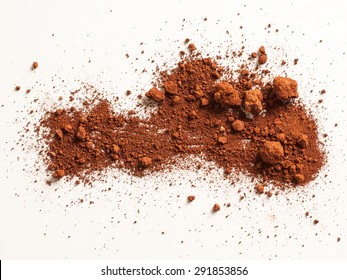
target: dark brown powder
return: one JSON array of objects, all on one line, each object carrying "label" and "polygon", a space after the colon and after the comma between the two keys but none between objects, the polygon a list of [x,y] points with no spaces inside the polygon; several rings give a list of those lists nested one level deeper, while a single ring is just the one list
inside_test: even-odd
[{"label": "dark brown powder", "polygon": [[[324,163],[324,153],[319,149],[317,126],[314,119],[300,103],[292,100],[298,97],[296,81],[285,77],[277,77],[272,81],[264,82],[263,75],[250,71],[245,64],[237,71],[238,77],[230,76],[230,69],[221,67],[213,58],[204,58],[197,55],[191,55],[178,62],[177,67],[168,71],[161,72],[157,85],[147,92],[145,104],[155,102],[158,110],[147,119],[140,119],[132,109],[127,116],[114,112],[109,101],[102,99],[96,101],[86,100],[84,110],[78,110],[73,107],[58,109],[47,113],[38,126],[49,129],[43,136],[49,146],[43,153],[49,170],[55,179],[78,177],[83,180],[93,172],[112,166],[128,170],[136,176],[143,176],[146,172],[162,171],[170,164],[176,164],[178,159],[184,159],[191,155],[200,156],[224,169],[226,174],[242,172],[258,179],[262,182],[271,182],[278,186],[303,185],[313,180]],[[259,49],[260,56],[265,54],[265,47]],[[189,44],[188,48],[193,52],[195,45]],[[258,186],[258,192],[263,193],[265,189]],[[262,73],[268,73],[265,69]]]}]

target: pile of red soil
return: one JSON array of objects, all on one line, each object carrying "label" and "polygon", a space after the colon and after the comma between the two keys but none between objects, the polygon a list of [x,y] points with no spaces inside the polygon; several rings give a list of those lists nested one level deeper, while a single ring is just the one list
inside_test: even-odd
[{"label": "pile of red soil", "polygon": [[[114,112],[110,103],[103,98],[94,102],[85,101],[83,111],[72,108],[61,108],[46,114],[38,126],[49,129],[43,136],[48,145],[45,152],[48,169],[56,179],[78,177],[84,179],[93,172],[111,166],[128,170],[136,176],[142,176],[149,172],[165,170],[167,166],[192,155],[199,156],[223,168],[226,174],[242,172],[265,182],[272,182],[279,186],[296,185],[303,185],[314,179],[324,162],[324,155],[318,144],[317,126],[314,119],[299,102],[294,101],[298,96],[296,80],[285,77],[275,77],[271,82],[263,82],[263,75],[269,73],[265,70],[252,72],[245,64],[237,72],[239,76],[230,75],[230,67],[224,68],[211,58],[203,58],[198,54],[182,58],[176,68],[161,73],[156,87],[149,89],[144,98],[147,104],[155,102],[158,108],[148,119],[141,119],[132,111],[125,115]],[[265,49],[261,49],[258,59],[259,64],[265,63]],[[256,59],[257,55],[251,54],[252,59]]]}]

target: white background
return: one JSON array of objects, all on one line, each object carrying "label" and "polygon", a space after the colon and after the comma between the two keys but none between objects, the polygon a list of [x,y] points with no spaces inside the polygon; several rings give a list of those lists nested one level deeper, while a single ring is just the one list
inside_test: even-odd
[{"label": "white background", "polygon": [[[85,259],[105,258],[120,259],[307,259],[347,258],[347,239],[346,142],[347,135],[345,74],[347,38],[345,28],[347,23],[343,1],[41,1],[0,1],[0,126],[1,130],[0,147],[1,154],[0,183],[0,258]],[[131,109],[137,104],[136,94],[145,92],[152,80],[151,74],[156,65],[169,67],[176,63],[185,38],[190,38],[206,54],[216,55],[219,51],[223,54],[227,48],[239,50],[244,44],[246,54],[256,51],[260,45],[266,46],[274,74],[283,71],[278,65],[283,58],[291,65],[285,71],[298,81],[303,102],[312,109],[320,124],[320,135],[328,133],[327,151],[328,162],[316,180],[306,187],[284,192],[270,199],[250,192],[254,185],[248,178],[233,186],[222,176],[223,170],[214,169],[205,175],[206,170],[197,171],[193,166],[189,171],[173,170],[164,175],[156,174],[143,178],[135,178],[115,170],[108,171],[108,181],[95,183],[93,187],[75,186],[73,182],[62,181],[49,187],[45,184],[46,172],[42,163],[36,173],[38,155],[34,149],[23,152],[15,144],[19,138],[19,132],[27,122],[37,120],[39,113],[28,118],[26,111],[37,107],[29,102],[38,97],[46,109],[59,105],[58,97],[63,96],[63,105],[71,91],[79,88],[84,81],[107,93],[110,99],[119,96],[121,101],[115,105],[117,110]],[[211,214],[213,203],[229,203],[231,208],[222,207],[219,213]],[[196,195],[196,200],[190,204],[185,203],[187,195]],[[34,71],[29,70],[33,61],[39,61],[39,68]],[[240,203],[238,190],[248,195]],[[129,98],[123,94],[128,88],[134,92]],[[293,58],[299,58],[298,66],[292,66]],[[16,84],[22,87],[20,92],[13,91]],[[328,92],[323,96],[318,93],[323,88]],[[315,107],[320,98],[324,99],[322,105]],[[148,63],[147,58],[155,59],[155,64]],[[310,212],[311,218],[304,217],[306,211]],[[29,95],[24,94],[27,88],[32,89]],[[313,225],[313,219],[319,219],[319,224]],[[81,204],[77,203],[81,197],[86,201]],[[140,74],[144,67],[149,72]],[[264,30],[270,22],[272,28]],[[37,141],[33,137],[28,143]],[[111,191],[103,192],[110,187]]]}]

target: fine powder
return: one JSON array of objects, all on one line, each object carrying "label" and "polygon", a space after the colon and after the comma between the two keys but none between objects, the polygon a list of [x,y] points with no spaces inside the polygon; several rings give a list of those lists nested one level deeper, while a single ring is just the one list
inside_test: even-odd
[{"label": "fine powder", "polygon": [[[324,163],[324,154],[320,148],[315,120],[298,100],[297,81],[286,77],[278,77],[265,81],[269,71],[251,71],[245,63],[236,71],[231,72],[230,67],[223,67],[210,57],[204,58],[193,49],[189,48],[192,53],[182,58],[175,68],[161,72],[153,88],[149,89],[142,99],[144,106],[156,104],[157,110],[146,119],[137,117],[135,111],[131,110],[127,115],[114,112],[112,105],[108,100],[101,98],[84,101],[82,111],[75,108],[62,108],[46,113],[38,126],[38,130],[45,128],[42,134],[47,144],[47,150],[42,151],[49,170],[55,179],[79,177],[83,181],[98,180],[90,174],[112,166],[130,171],[134,176],[142,176],[154,171],[165,171],[170,165],[174,165],[192,155],[214,163],[223,169],[227,177],[243,173],[259,180],[262,184],[271,183],[280,187],[306,184],[315,178]],[[259,60],[263,52],[259,53],[258,64],[264,64]],[[257,59],[253,52],[251,59]],[[201,168],[201,164],[197,164],[197,168]]]}]

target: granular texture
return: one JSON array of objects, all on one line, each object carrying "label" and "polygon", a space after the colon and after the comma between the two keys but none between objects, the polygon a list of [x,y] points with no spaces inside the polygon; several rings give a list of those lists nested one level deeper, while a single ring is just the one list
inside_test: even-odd
[{"label": "granular texture", "polygon": [[[285,77],[276,77],[271,81],[263,81],[263,74],[268,71],[253,72],[243,65],[232,76],[228,67],[223,67],[210,57],[204,58],[197,54],[192,54],[180,60],[175,68],[161,72],[155,86],[146,93],[145,104],[155,103],[158,109],[147,119],[140,119],[133,110],[127,116],[114,112],[109,101],[101,98],[95,101],[85,100],[83,111],[72,108],[61,108],[47,113],[38,126],[49,129],[42,135],[48,144],[46,161],[49,170],[55,179],[78,177],[83,180],[94,171],[102,170],[110,166],[127,170],[137,177],[155,171],[162,171],[170,165],[174,165],[192,155],[201,157],[205,160],[213,162],[219,167],[223,168],[227,176],[243,173],[258,179],[262,184],[270,182],[278,186],[303,185],[313,180],[324,163],[324,153],[319,149],[317,126],[313,118],[299,102],[293,99],[298,97],[296,80]],[[264,193],[264,186],[259,184],[257,188],[259,193]],[[188,47],[191,52],[195,51],[195,46],[191,43]],[[258,52],[265,55],[265,48],[261,47]]]}]

